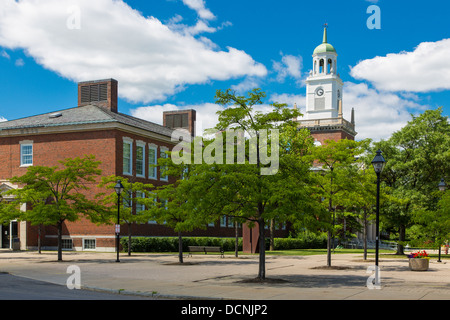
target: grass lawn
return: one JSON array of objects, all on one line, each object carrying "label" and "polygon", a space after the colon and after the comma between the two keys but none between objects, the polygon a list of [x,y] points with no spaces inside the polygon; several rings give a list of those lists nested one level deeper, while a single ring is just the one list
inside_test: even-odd
[{"label": "grass lawn", "polygon": [[[327,249],[293,249],[291,250],[280,250],[270,251],[266,250],[266,255],[283,255],[287,256],[292,255],[300,256],[315,255],[327,255]],[[397,259],[402,258],[407,259],[406,255],[410,253],[405,251],[405,255],[396,255],[395,251],[389,250],[379,250],[380,257],[385,258],[392,258]],[[331,254],[361,254],[361,257],[364,253],[364,249],[334,249]],[[368,258],[374,258],[375,254],[375,249],[368,249],[367,252]],[[430,260],[438,260],[438,254],[436,253],[429,253]],[[441,253],[441,260],[450,260],[450,255],[446,255]],[[226,254],[234,254],[234,252],[226,252]],[[239,254],[243,254],[241,251]]]}]

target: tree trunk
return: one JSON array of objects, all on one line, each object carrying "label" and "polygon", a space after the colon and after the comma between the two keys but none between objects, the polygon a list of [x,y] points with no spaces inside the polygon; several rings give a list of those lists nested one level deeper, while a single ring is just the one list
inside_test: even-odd
[{"label": "tree trunk", "polygon": [[364,213],[363,228],[363,236],[364,250],[364,254],[363,259],[366,260],[367,260],[367,229],[368,225],[367,220],[367,216],[366,209],[364,209]]},{"label": "tree trunk", "polygon": [[57,243],[58,249],[57,247],[58,255],[58,261],[62,261],[62,225],[63,221],[59,220],[57,224],[58,240],[58,245]]},{"label": "tree trunk", "polygon": [[183,263],[183,253],[182,240],[182,236],[181,231],[178,231],[178,239],[179,255],[179,263]]},{"label": "tree trunk", "polygon": [[327,244],[327,266],[330,267],[331,267],[331,240],[332,236],[331,234],[331,230],[328,231]]},{"label": "tree trunk", "polygon": [[131,256],[131,252],[132,236],[131,223],[129,223],[128,226],[128,231],[129,229],[128,236],[128,256]]},{"label": "tree trunk", "polygon": [[274,249],[274,219],[271,219],[270,222],[270,250],[273,251]]},{"label": "tree trunk", "polygon": [[40,224],[38,227],[38,253],[41,254],[41,229],[42,225]]},{"label": "tree trunk", "polygon": [[264,227],[265,227],[264,223],[264,219],[260,218],[258,221],[259,227],[259,266],[258,279],[260,280],[264,280],[265,278],[265,231]]},{"label": "tree trunk", "polygon": [[236,221],[235,221],[235,256],[237,259],[238,255],[239,245],[238,226],[238,222]]},{"label": "tree trunk", "polygon": [[397,247],[397,250],[396,255],[404,255],[404,249],[403,242],[405,239],[405,227],[402,223],[399,227],[399,243]]}]

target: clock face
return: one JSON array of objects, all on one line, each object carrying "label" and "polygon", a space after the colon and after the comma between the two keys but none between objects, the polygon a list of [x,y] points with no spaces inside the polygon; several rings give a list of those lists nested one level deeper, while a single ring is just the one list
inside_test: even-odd
[{"label": "clock face", "polygon": [[317,90],[317,94],[318,96],[322,96],[324,94],[324,90],[321,88]]}]

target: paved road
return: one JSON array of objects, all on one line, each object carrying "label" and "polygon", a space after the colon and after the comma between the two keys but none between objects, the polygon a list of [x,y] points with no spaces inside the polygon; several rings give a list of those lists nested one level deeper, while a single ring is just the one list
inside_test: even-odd
[{"label": "paved road", "polygon": [[0,273],[0,300],[125,300],[148,299],[153,299],[150,297],[141,297],[133,295],[114,294],[112,293],[88,290],[76,289],[69,289],[65,286],[50,283],[31,279],[12,275],[5,273]]},{"label": "paved road", "polygon": [[56,284],[67,290],[66,282],[71,275],[69,270],[72,265],[80,269],[81,287],[85,289],[101,289],[109,293],[135,293],[143,298],[176,299],[293,300],[450,300],[450,264],[448,260],[439,263],[434,260],[430,261],[430,270],[425,272],[409,271],[408,259],[394,258],[380,258],[381,274],[381,289],[370,289],[366,282],[373,276],[373,272],[367,272],[373,261],[362,261],[361,255],[332,255],[333,269],[324,268],[327,256],[268,256],[266,260],[266,276],[276,282],[254,283],[248,280],[254,279],[258,269],[258,256],[222,257],[215,255],[194,255],[186,259],[183,265],[177,264],[177,255],[165,254],[136,254],[131,256],[121,255],[121,263],[115,263],[115,253],[64,253],[62,262],[56,262],[56,253],[50,252],[39,254],[35,252],[13,252],[0,250],[0,270],[15,276]]}]

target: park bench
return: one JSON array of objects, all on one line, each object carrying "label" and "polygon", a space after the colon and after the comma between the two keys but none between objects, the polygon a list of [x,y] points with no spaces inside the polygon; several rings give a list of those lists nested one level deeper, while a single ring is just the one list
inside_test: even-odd
[{"label": "park bench", "polygon": [[206,254],[209,252],[217,252],[221,253],[221,257],[224,257],[224,252],[222,248],[218,246],[188,246],[189,255],[192,256],[192,253],[195,252],[203,252]]}]

